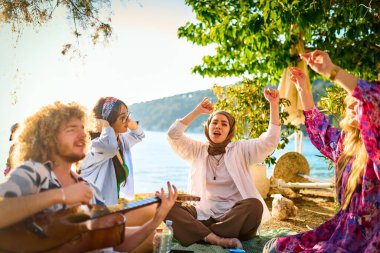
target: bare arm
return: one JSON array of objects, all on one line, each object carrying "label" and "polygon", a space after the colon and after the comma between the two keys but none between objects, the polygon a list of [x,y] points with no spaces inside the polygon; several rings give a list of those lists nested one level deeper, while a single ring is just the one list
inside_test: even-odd
[{"label": "bare arm", "polygon": [[0,219],[0,228],[3,228],[7,226],[12,225],[29,217],[55,204],[65,204],[70,205],[82,203],[89,203],[93,195],[92,191],[84,182],[78,183],[62,188],[54,189],[43,192],[23,196],[13,197],[0,197],[0,217],[7,217]]},{"label": "bare arm", "polygon": [[265,90],[264,91],[264,95],[266,99],[270,104],[270,123],[277,125],[281,125],[280,119],[279,116],[279,90],[267,89]]},{"label": "bare arm", "polygon": [[211,114],[213,111],[213,105],[209,102],[207,97],[202,100],[202,101],[196,108],[180,120],[183,124],[188,125],[190,125],[192,121],[194,121],[199,115],[204,114]]},{"label": "bare arm", "polygon": [[149,221],[139,228],[131,233],[126,233],[124,237],[124,242],[116,247],[117,250],[123,251],[127,251],[129,252],[137,248],[145,239],[149,237],[165,218],[173,206],[177,198],[178,194],[176,187],[168,182],[167,184],[168,188],[168,197],[165,197],[164,190],[162,187],[159,196],[161,198],[161,202],[155,214],[154,218]]},{"label": "bare arm", "polygon": [[33,215],[53,205],[62,201],[62,194],[60,189],[57,189],[48,191],[35,194],[28,195],[20,197],[0,197],[0,217],[4,217],[0,221],[0,228],[3,228],[12,225]]},{"label": "bare arm", "polygon": [[356,88],[358,82],[358,78],[337,66],[333,64],[328,54],[323,51],[316,50],[312,52],[305,54],[300,54],[300,57],[307,62],[308,65],[315,71],[325,77],[329,78],[350,93]]},{"label": "bare arm", "polygon": [[291,80],[295,85],[299,95],[300,95],[301,102],[304,110],[309,110],[313,108],[314,104],[313,96],[309,87],[307,84],[306,75],[302,71],[302,70],[296,67],[294,67],[290,69],[291,76]]}]

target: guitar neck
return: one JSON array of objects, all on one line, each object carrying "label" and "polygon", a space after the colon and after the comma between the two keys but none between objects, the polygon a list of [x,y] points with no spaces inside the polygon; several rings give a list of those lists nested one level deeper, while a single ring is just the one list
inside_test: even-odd
[{"label": "guitar neck", "polygon": [[161,201],[161,199],[157,197],[152,197],[150,198],[133,201],[122,204],[119,204],[110,206],[106,206],[98,210],[94,210],[94,211],[91,216],[91,218],[95,218],[99,217],[113,213],[123,213],[131,211],[135,209],[150,205]]},{"label": "guitar neck", "polygon": [[[120,204],[109,206],[96,206],[98,207],[93,206],[93,210],[91,210],[90,218],[95,218],[113,213],[123,213],[139,208],[153,204],[161,201],[161,199],[157,197],[151,197],[145,199],[128,202],[124,204]],[[186,194],[179,194],[177,198],[177,201],[200,201],[200,197],[195,196]]]}]

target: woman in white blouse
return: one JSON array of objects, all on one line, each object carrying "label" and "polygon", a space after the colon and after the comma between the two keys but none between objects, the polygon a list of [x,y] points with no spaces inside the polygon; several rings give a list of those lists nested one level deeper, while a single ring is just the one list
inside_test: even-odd
[{"label": "woman in white blouse", "polygon": [[[242,248],[241,241],[248,240],[255,236],[259,225],[270,218],[269,210],[254,184],[248,170],[249,166],[261,162],[274,151],[278,144],[280,135],[279,102],[279,95],[277,90],[266,89],[263,94],[270,104],[270,122],[268,130],[256,139],[242,140],[231,142],[235,132],[235,120],[228,112],[222,111],[213,112],[213,106],[206,98],[191,112],[183,118],[175,121],[168,131],[168,141],[174,151],[183,159],[191,164],[189,175],[189,186],[188,193],[200,196],[202,200],[192,205],[186,205],[176,204],[166,218],[173,221],[174,237],[184,246],[203,241],[220,246]],[[201,114],[211,114],[205,126],[204,132],[208,141],[204,143],[190,138],[184,134],[186,127]]]}]

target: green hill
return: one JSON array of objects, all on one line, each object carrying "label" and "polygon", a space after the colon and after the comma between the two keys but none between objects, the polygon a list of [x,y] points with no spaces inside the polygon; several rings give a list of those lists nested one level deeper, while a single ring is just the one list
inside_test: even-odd
[{"label": "green hill", "polygon": [[[175,120],[184,116],[192,110],[201,102],[204,97],[209,97],[213,103],[217,101],[217,99],[210,88],[207,90],[203,90],[191,92],[149,101],[129,105],[129,109],[133,114],[133,118],[139,121],[145,131],[167,131],[170,126]],[[318,79],[313,82],[313,97],[316,104],[319,100],[321,95],[325,95],[326,88],[331,85],[331,83],[320,79]],[[206,115],[202,115],[189,126],[188,131],[202,133],[203,129],[202,123],[206,121],[208,116]]]},{"label": "green hill", "polygon": [[[129,105],[129,109],[132,113],[134,119],[139,121],[144,130],[151,131],[167,131],[170,126],[175,120],[184,116],[192,110],[201,102],[204,97],[209,97],[213,102],[217,101],[216,97],[210,89],[204,90],[181,94],[145,102],[137,103]],[[203,130],[202,122],[206,121],[208,116],[206,115],[201,115],[189,126],[188,131],[201,133]]]}]

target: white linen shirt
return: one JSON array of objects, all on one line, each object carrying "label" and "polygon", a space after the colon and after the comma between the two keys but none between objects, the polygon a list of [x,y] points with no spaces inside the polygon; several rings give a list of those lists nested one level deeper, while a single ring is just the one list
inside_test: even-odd
[{"label": "white linen shirt", "polygon": [[[251,178],[248,168],[252,165],[258,163],[262,163],[268,155],[274,151],[278,144],[280,136],[281,127],[270,123],[267,132],[263,133],[259,138],[246,140],[241,140],[234,142],[230,142],[226,147],[226,152],[223,158],[227,169],[233,180],[243,199],[252,198],[256,198],[260,200],[263,205],[263,214],[261,223],[264,223],[271,218],[269,210]],[[210,218],[211,214],[210,207],[206,198],[206,174],[208,150],[209,143],[192,139],[184,134],[187,125],[183,124],[180,120],[176,120],[171,126],[168,131],[168,141],[174,151],[183,159],[191,164],[188,180],[188,193],[198,196],[202,199],[194,204],[197,211],[197,220],[206,220]]]},{"label": "white linen shirt", "polygon": [[[112,127],[105,127],[102,131],[100,136],[92,140],[90,147],[90,152],[86,156],[80,166],[80,175],[84,178],[94,183],[100,190],[105,201],[106,205],[113,205],[118,204],[117,183],[115,171],[112,159],[119,151],[116,135]],[[134,177],[132,160],[130,148],[145,138],[145,134],[139,126],[137,129],[128,131],[128,132],[120,134],[120,139],[123,150],[123,159],[129,170],[129,174],[125,186],[123,186],[123,182],[120,187],[120,197],[123,197],[127,199],[134,199]]]}]

